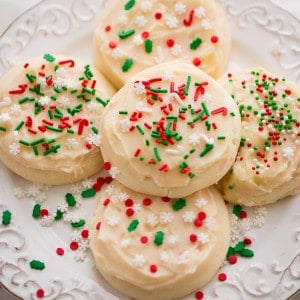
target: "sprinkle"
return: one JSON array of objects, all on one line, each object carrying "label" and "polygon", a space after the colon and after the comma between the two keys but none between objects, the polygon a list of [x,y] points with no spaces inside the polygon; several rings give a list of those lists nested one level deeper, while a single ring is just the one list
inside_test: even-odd
[{"label": "sprinkle", "polygon": [[10,224],[11,220],[11,215],[12,215],[10,211],[9,210],[5,210],[4,212],[3,210],[2,217],[2,224],[7,226],[8,225]]},{"label": "sprinkle", "polygon": [[60,256],[63,256],[64,254],[64,249],[62,248],[57,248],[56,250],[56,254]]},{"label": "sprinkle", "polygon": [[136,219],[132,221],[129,225],[127,229],[129,233],[130,232],[135,231],[139,224],[139,221]]},{"label": "sprinkle", "polygon": [[55,61],[55,57],[50,54],[46,54],[42,57],[47,61],[50,62],[54,62]]},{"label": "sprinkle", "polygon": [[69,207],[75,207],[76,203],[75,197],[70,193],[68,193],[65,195],[65,199]]},{"label": "sprinkle", "polygon": [[212,150],[213,150],[214,146],[213,144],[206,144],[205,149],[200,153],[200,157],[203,157],[207,154]]},{"label": "sprinkle", "polygon": [[196,300],[200,300],[204,299],[204,293],[201,291],[197,291],[195,294],[195,298]]},{"label": "sprinkle", "polygon": [[153,148],[155,156],[158,161],[161,161],[161,159],[158,148],[156,147],[154,147],[154,150]]},{"label": "sprinkle", "polygon": [[150,265],[150,272],[152,273],[156,273],[157,271],[157,266],[155,265]]},{"label": "sprinkle", "polygon": [[42,262],[38,260],[34,260],[30,261],[30,267],[33,269],[39,270],[43,270],[45,268],[45,264]]},{"label": "sprinkle", "polygon": [[129,10],[135,5],[136,1],[134,0],[130,0],[124,5],[124,9],[127,10]]},{"label": "sprinkle", "polygon": [[125,39],[129,37],[135,33],[135,29],[131,29],[127,31],[122,30],[118,32],[120,33],[118,35],[120,39]]},{"label": "sprinkle", "polygon": [[74,241],[72,241],[69,246],[71,250],[75,251],[76,250],[80,247],[79,246],[78,242]]},{"label": "sprinkle", "polygon": [[178,211],[185,207],[186,205],[186,200],[182,198],[179,199],[172,204],[172,207],[174,211]]},{"label": "sprinkle", "polygon": [[72,222],[71,225],[74,229],[75,228],[81,227],[85,225],[85,220],[82,219],[77,222]]},{"label": "sprinkle", "polygon": [[165,235],[163,231],[159,231],[155,233],[154,243],[158,246],[163,244],[164,236]]},{"label": "sprinkle", "polygon": [[2,126],[0,126],[0,131],[1,131],[5,132],[6,130],[6,128]]},{"label": "sprinkle", "polygon": [[191,10],[189,14],[189,17],[188,18],[183,20],[183,22],[184,26],[185,26],[187,27],[192,25],[194,14],[194,10]]},{"label": "sprinkle", "polygon": [[37,218],[41,217],[40,216],[41,209],[41,205],[39,204],[35,204],[33,208],[32,215],[32,217]]},{"label": "sprinkle", "polygon": [[147,41],[146,39],[144,43],[145,49],[145,50],[147,53],[151,53],[153,48],[153,41],[149,39],[147,39]]},{"label": "sprinkle", "polygon": [[218,36],[214,35],[211,37],[211,43],[215,44],[218,43],[219,39]]},{"label": "sprinkle", "polygon": [[218,276],[218,280],[222,282],[225,281],[226,281],[227,277],[228,276],[224,273],[220,273]]},{"label": "sprinkle", "polygon": [[96,192],[94,188],[90,188],[90,189],[85,190],[81,192],[81,196],[84,198],[88,198],[92,197],[96,195]]},{"label": "sprinkle", "polygon": [[123,72],[127,72],[132,66],[134,62],[133,59],[129,58],[128,59],[127,58],[122,66],[122,68]]},{"label": "sprinkle", "polygon": [[192,62],[193,62],[193,64],[197,67],[199,67],[201,64],[201,59],[199,57],[195,57]]},{"label": "sprinkle", "polygon": [[202,39],[198,37],[197,38],[193,40],[190,44],[190,48],[191,50],[195,50],[201,45],[202,41]]},{"label": "sprinkle", "polygon": [[39,288],[36,292],[36,296],[39,298],[43,298],[45,295],[45,291],[44,290],[40,288],[40,290]]}]

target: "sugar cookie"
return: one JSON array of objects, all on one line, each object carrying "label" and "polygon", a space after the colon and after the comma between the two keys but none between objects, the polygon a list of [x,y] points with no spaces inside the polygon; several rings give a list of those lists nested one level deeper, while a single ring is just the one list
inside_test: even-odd
[{"label": "sugar cookie", "polygon": [[104,77],[90,67],[73,58],[47,54],[43,57],[34,58],[21,65],[16,66],[7,71],[1,78],[0,97],[0,158],[12,171],[29,180],[42,183],[53,184],[60,184],[72,182],[82,179],[95,173],[101,169],[103,162],[99,147],[101,140],[98,129],[101,113],[108,100],[112,95],[114,90]]},{"label": "sugar cookie", "polygon": [[242,135],[238,155],[231,172],[220,182],[226,199],[231,202],[252,206],[265,204],[274,202],[281,198],[300,192],[300,87],[263,69],[259,68],[252,71],[244,71],[233,74],[228,74],[228,77],[223,79],[224,86],[232,96],[238,104],[242,120]]},{"label": "sugar cookie", "polygon": [[216,273],[224,260],[229,246],[230,234],[230,229],[228,213],[221,194],[213,187],[201,190],[185,198],[173,199],[147,196],[131,191],[115,181],[104,190],[100,192],[94,218],[91,223],[90,238],[90,245],[97,267],[106,280],[114,287],[132,298],[145,300],[150,299],[164,300],[180,298],[207,284]]},{"label": "sugar cookie", "polygon": [[94,34],[94,56],[99,70],[114,84],[119,88],[134,74],[154,65],[176,59],[191,63],[203,70],[211,76],[215,78],[222,74],[228,61],[231,45],[231,41],[229,23],[221,6],[213,0],[200,0],[180,1],[176,0],[132,1],[124,1],[115,0],[107,2],[97,28]]},{"label": "sugar cookie", "polygon": [[104,111],[101,121],[100,131],[102,139],[101,149],[104,160],[110,162],[113,167],[112,171],[115,178],[128,187],[138,192],[159,196],[180,197],[185,196],[215,183],[226,174],[234,161],[239,146],[241,121],[237,105],[226,91],[214,80],[202,71],[190,64],[182,63],[175,64],[170,62],[150,68],[136,75],[120,90],[113,97]]}]

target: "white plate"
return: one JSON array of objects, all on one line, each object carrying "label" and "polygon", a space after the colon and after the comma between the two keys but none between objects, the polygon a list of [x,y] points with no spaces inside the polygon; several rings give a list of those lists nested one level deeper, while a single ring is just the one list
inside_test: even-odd
[{"label": "white plate", "polygon": [[[88,256],[82,261],[78,261],[80,252],[69,250],[69,244],[74,237],[74,230],[65,221],[57,222],[48,227],[42,226],[41,221],[33,219],[31,215],[35,200],[43,195],[44,190],[36,193],[31,188],[32,184],[11,173],[1,163],[0,168],[1,196],[0,201],[0,214],[6,210],[12,211],[12,220],[9,226],[0,225],[0,283],[13,294],[23,299],[38,299],[37,292],[41,288],[45,294],[43,299],[127,299],[107,285],[96,271],[88,251],[82,253]],[[206,299],[288,299],[300,286],[300,196],[298,195],[268,206],[266,220],[262,228],[246,229],[253,239],[251,247],[256,255],[252,258],[240,258],[237,264],[224,266],[220,272],[227,273],[227,281],[221,282],[216,278],[202,290]],[[92,64],[91,47],[91,38],[102,7],[102,0],[45,0],[26,12],[12,23],[0,38],[0,75],[12,64],[38,54],[51,53],[61,53],[77,56]],[[300,83],[300,21],[288,12],[277,7],[268,0],[220,0],[227,11],[232,25],[233,37],[233,48],[229,66],[230,70],[243,67],[252,67],[260,65]],[[47,193],[47,199],[42,205],[52,211],[64,200],[64,195],[74,189],[74,186],[53,187]],[[74,209],[74,214],[83,214],[86,218],[93,213],[94,199],[85,199],[80,207]],[[42,271],[30,269],[29,262],[34,259],[45,262],[46,268]],[[23,200],[14,196],[15,187],[21,187],[28,192]],[[55,251],[59,246],[65,250],[64,256],[58,256]],[[196,299],[193,293],[186,299]],[[85,189],[81,184],[78,191]],[[256,215],[256,221],[261,221]]]}]

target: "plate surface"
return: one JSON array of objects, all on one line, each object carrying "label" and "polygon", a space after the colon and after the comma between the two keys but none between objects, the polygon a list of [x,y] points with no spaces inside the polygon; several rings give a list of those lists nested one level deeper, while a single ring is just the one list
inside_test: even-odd
[{"label": "plate surface", "polygon": [[[87,239],[81,236],[81,230],[70,226],[71,221],[80,218],[87,219],[93,214],[94,198],[81,199],[80,193],[91,185],[94,179],[74,185],[50,188],[32,184],[11,173],[1,163],[0,168],[1,191],[0,196],[0,213],[9,210],[12,214],[11,223],[7,226],[0,224],[0,283],[13,294],[23,299],[40,299],[39,296],[44,295],[43,299],[126,299],[107,284],[98,274],[86,245]],[[226,265],[219,271],[227,276],[226,281],[221,281],[216,277],[202,291],[207,299],[288,299],[300,286],[300,194],[280,201],[259,210],[246,209],[249,217],[244,220],[233,220],[235,240],[247,234],[253,241],[251,248],[255,254],[253,258],[240,258],[235,265]],[[91,38],[102,8],[102,0],[44,0],[23,14],[11,24],[0,38],[0,75],[13,64],[35,55],[47,53],[59,53],[76,56],[92,64],[91,47]],[[300,21],[268,0],[220,0],[228,13],[232,27],[233,37],[233,48],[228,69],[232,71],[239,68],[261,66],[300,83]],[[66,193],[74,193],[78,206],[69,210],[66,219],[55,223],[51,217],[64,200]],[[47,209],[50,217],[36,220],[31,216],[34,205],[41,202],[42,208]],[[43,271],[31,269],[28,263],[33,260],[43,261],[46,267]],[[80,249],[70,250],[70,244],[76,240]],[[57,248],[65,249],[64,255],[60,256],[56,253]],[[196,299],[193,293],[185,299]]]}]

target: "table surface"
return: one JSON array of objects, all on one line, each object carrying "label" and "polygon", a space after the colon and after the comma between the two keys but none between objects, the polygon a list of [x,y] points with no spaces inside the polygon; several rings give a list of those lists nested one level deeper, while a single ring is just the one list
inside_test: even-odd
[{"label": "table surface", "polygon": [[[0,37],[4,31],[9,25],[12,21],[29,8],[42,0],[0,0]],[[300,0],[269,0],[279,6],[288,10],[298,18],[300,19]],[[4,290],[0,288],[0,300],[15,300],[15,297],[11,296]],[[294,297],[294,300],[300,299],[300,295]]]}]

